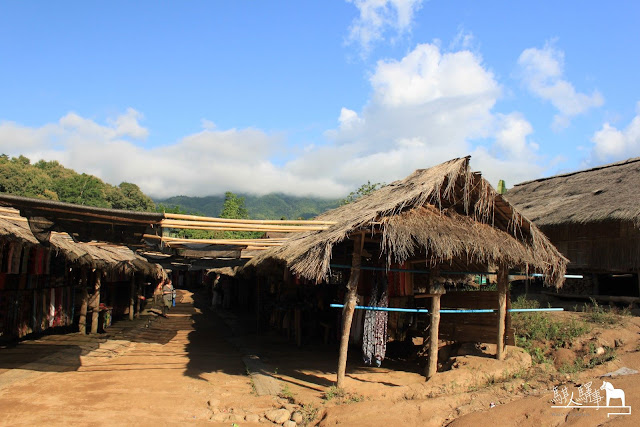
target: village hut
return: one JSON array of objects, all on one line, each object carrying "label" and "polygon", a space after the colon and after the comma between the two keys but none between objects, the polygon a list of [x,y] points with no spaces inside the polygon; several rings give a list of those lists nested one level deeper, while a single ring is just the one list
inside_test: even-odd
[{"label": "village hut", "polygon": [[581,296],[611,301],[628,302],[640,300],[640,240],[640,157],[584,170],[521,183],[508,190],[505,196],[511,203],[542,230],[563,255],[569,259],[568,271],[573,275],[583,275],[582,279],[569,279],[562,293],[569,297]]},{"label": "village hut", "polygon": [[77,327],[83,333],[88,329],[93,333],[109,325],[112,317],[127,314],[131,320],[136,312],[140,313],[140,305],[136,303],[145,280],[162,280],[165,272],[158,266],[150,263],[126,247],[98,242],[75,242],[67,233],[51,232],[46,247],[34,237],[27,219],[21,216],[18,210],[8,207],[0,208],[0,338],[4,340],[21,338],[31,333],[39,333],[54,327]]},{"label": "village hut", "polygon": [[[504,357],[505,328],[509,269],[541,272],[549,284],[559,288],[562,284],[567,261],[538,229],[491,187],[481,174],[470,170],[468,157],[451,160],[431,168],[416,171],[405,179],[391,183],[366,196],[321,215],[316,219],[335,223],[324,230],[308,232],[290,237],[282,246],[265,251],[246,264],[258,268],[277,260],[282,261],[294,276],[318,283],[328,280],[339,263],[349,264],[350,270],[344,301],[337,380],[338,387],[343,387],[349,338],[361,272],[381,266],[381,270],[414,273],[412,296],[430,298],[430,317],[427,379],[436,374],[440,323],[440,302],[445,290],[441,279],[463,273],[497,274],[497,292],[493,294],[492,307],[496,308],[494,335],[499,360]],[[457,299],[454,307],[474,307],[473,302],[482,296],[480,291]],[[468,330],[474,330],[474,326],[466,322]],[[462,324],[462,319],[458,318],[453,321]]]}]

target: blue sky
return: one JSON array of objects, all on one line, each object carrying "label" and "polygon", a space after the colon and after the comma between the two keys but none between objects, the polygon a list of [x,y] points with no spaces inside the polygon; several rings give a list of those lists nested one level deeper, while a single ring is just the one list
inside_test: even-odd
[{"label": "blue sky", "polygon": [[227,190],[263,194],[271,192],[340,197],[367,181],[389,182],[454,157],[471,155],[473,168],[481,171],[495,185],[500,177],[510,185],[530,179],[640,156],[639,11],[638,2],[554,1],[539,2],[410,0],[290,1],[237,1],[169,2],[0,2],[0,153],[57,161],[78,171],[95,174],[110,183],[135,182],[152,197],[219,194]]}]

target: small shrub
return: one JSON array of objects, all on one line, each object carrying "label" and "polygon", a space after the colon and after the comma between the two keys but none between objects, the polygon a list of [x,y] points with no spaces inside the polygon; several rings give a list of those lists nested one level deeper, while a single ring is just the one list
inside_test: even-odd
[{"label": "small shrub", "polygon": [[617,359],[617,354],[614,348],[608,347],[604,347],[605,352],[600,355],[594,355],[590,358],[586,364],[586,367],[590,369],[594,367],[605,363],[609,361]]},{"label": "small shrub", "polygon": [[[553,348],[565,348],[569,347],[574,339],[590,331],[590,327],[584,322],[573,319],[568,322],[563,322],[554,320],[546,314],[537,312],[526,312],[524,313],[514,313],[512,317],[513,321],[513,325],[516,331],[516,344],[527,351],[532,357],[534,363],[546,363],[548,362],[543,349],[536,345],[536,343],[547,342]],[[536,308],[537,302],[527,300],[521,297],[513,305],[518,305],[523,308]]]},{"label": "small shrub", "polygon": [[314,421],[317,416],[319,409],[311,403],[305,404],[298,410],[302,415],[303,419],[301,423],[302,426],[305,426],[309,424]]},{"label": "small shrub", "polygon": [[328,401],[335,399],[341,403],[345,403],[347,404],[360,402],[364,400],[364,396],[345,392],[345,390],[334,385],[328,388],[325,392],[323,398]]},{"label": "small shrub", "polygon": [[512,308],[515,309],[530,309],[539,308],[539,302],[535,300],[533,300],[527,299],[525,295],[520,295],[512,304]]},{"label": "small shrub", "polygon": [[335,385],[328,387],[323,396],[326,401],[329,401],[335,398],[339,398],[340,399],[344,398],[344,397],[346,393],[344,389],[340,388]]},{"label": "small shrub", "polygon": [[592,298],[590,298],[591,305],[584,304],[584,312],[586,313],[585,317],[589,322],[598,324],[604,326],[609,326],[614,325],[620,323],[618,316],[610,310],[605,310],[604,307],[600,306],[596,300]]},{"label": "small shrub", "polygon": [[294,395],[289,388],[288,384],[285,384],[282,388],[278,396],[290,402],[288,403],[295,403],[295,397]]}]

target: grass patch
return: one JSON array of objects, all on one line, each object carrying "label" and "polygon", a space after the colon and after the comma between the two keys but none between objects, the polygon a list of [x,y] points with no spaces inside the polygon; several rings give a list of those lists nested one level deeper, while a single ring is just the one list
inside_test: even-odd
[{"label": "grass patch", "polygon": [[345,390],[334,385],[328,388],[325,392],[323,397],[327,402],[335,399],[341,403],[345,403],[347,404],[360,402],[364,400],[364,397],[365,396],[351,393],[347,393]]},{"label": "grass patch", "polygon": [[604,353],[600,354],[597,354],[596,350],[590,348],[588,354],[581,358],[577,358],[573,364],[564,364],[557,370],[561,373],[568,374],[577,373],[587,369],[591,369],[597,366],[616,359],[617,355],[615,349],[608,347],[604,347]]},{"label": "grass patch", "polygon": [[[554,320],[548,314],[539,312],[512,313],[512,322],[516,332],[516,344],[527,351],[532,357],[534,363],[545,363],[549,362],[545,352],[546,349],[540,346],[540,343],[546,343],[552,348],[568,348],[574,339],[590,331],[589,325],[584,322],[573,319],[567,322]],[[539,303],[521,296],[513,304],[513,308],[539,308]]]},{"label": "grass patch", "polygon": [[293,394],[289,388],[288,384],[285,384],[282,388],[278,396],[290,402],[288,403],[296,403],[295,395]]},{"label": "grass patch", "polygon": [[629,307],[620,310],[615,307],[610,307],[606,309],[602,306],[594,299],[590,297],[590,304],[584,304],[583,311],[585,314],[585,319],[590,322],[601,326],[610,327],[622,323],[620,316],[628,316],[632,313]]},{"label": "grass patch", "polygon": [[319,409],[311,403],[305,404],[298,410],[302,415],[303,419],[300,425],[306,426],[314,421],[318,415]]},{"label": "grass patch", "polygon": [[337,398],[342,399],[346,394],[345,390],[334,385],[328,388],[325,392],[323,397],[326,401],[330,401]]},{"label": "grass patch", "polygon": [[247,366],[245,369],[247,377],[248,375],[250,379],[250,383],[252,390],[252,394],[257,396],[257,390],[254,382],[252,377],[251,376],[251,372]]}]

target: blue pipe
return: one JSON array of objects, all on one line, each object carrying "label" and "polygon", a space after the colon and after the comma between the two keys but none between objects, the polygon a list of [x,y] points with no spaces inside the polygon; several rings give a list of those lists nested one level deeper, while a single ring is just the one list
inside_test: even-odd
[{"label": "blue pipe", "polygon": [[[393,308],[383,307],[361,306],[355,306],[356,309],[375,311],[397,312],[420,313],[429,313],[428,309]],[[495,309],[441,309],[439,313],[452,314],[486,313],[494,313],[498,311]],[[535,308],[533,309],[509,309],[508,312],[540,312],[559,311],[563,311],[563,308]],[[345,304],[330,304],[330,308],[343,308]]]}]

